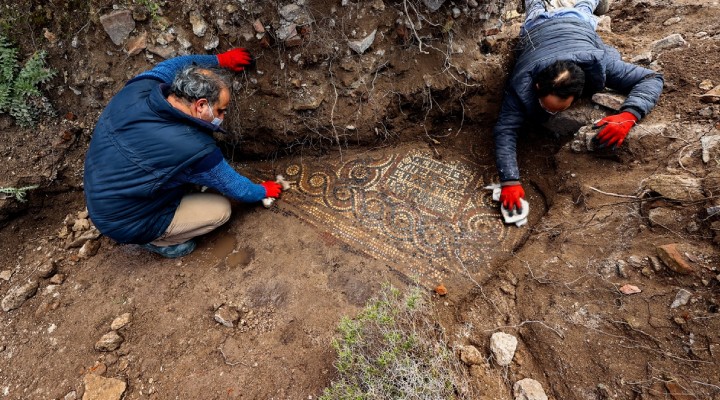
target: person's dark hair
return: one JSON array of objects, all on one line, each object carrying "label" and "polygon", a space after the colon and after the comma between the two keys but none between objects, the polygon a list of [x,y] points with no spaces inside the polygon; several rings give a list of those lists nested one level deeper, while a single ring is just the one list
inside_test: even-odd
[{"label": "person's dark hair", "polygon": [[573,95],[576,98],[580,97],[583,91],[585,80],[585,72],[576,64],[569,61],[558,61],[541,70],[535,78],[535,82],[538,96],[541,98],[551,94],[566,99]]},{"label": "person's dark hair", "polygon": [[192,102],[202,98],[207,99],[209,103],[214,103],[219,100],[220,93],[223,88],[229,88],[231,84],[229,77],[225,71],[221,69],[203,67],[191,65],[178,72],[172,83],[171,88],[172,93],[184,100]]}]

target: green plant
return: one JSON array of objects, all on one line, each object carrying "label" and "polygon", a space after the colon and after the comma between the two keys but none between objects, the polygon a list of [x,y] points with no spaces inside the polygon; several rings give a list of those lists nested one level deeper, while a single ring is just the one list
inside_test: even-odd
[{"label": "green plant", "polygon": [[42,51],[35,52],[21,69],[18,63],[17,51],[4,36],[0,35],[0,113],[8,113],[15,118],[19,126],[32,126],[40,113],[53,114],[48,101],[36,86],[47,81],[55,75],[55,71],[46,67],[45,62],[46,53]]},{"label": "green plant", "polygon": [[14,197],[20,202],[26,202],[26,195],[27,191],[38,188],[38,184],[29,186],[19,188],[9,187],[4,187],[0,188],[0,199],[4,199]]},{"label": "green plant", "polygon": [[465,369],[444,340],[444,333],[433,317],[428,299],[418,287],[414,288],[404,295],[396,288],[386,285],[377,298],[372,299],[355,319],[343,317],[338,327],[339,337],[332,343],[338,356],[335,366],[339,377],[322,393],[321,400],[429,399],[457,399],[470,398],[470,388],[465,373]]},{"label": "green plant", "polygon": [[137,3],[145,8],[150,15],[153,21],[158,21],[161,14],[161,10],[160,5],[157,1],[153,0],[136,0]]}]

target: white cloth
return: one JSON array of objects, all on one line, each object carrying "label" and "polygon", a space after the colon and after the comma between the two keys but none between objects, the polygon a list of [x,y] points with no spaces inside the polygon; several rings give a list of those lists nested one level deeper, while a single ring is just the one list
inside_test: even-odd
[{"label": "white cloth", "polygon": [[[520,214],[512,213],[505,208],[504,206],[500,205],[500,209],[503,219],[506,224],[515,224],[518,228],[528,223],[528,217],[530,209],[529,204],[525,199],[521,198],[522,210]],[[484,187],[485,189],[493,191],[492,198],[494,201],[499,202],[502,188],[501,185],[496,183]]]}]

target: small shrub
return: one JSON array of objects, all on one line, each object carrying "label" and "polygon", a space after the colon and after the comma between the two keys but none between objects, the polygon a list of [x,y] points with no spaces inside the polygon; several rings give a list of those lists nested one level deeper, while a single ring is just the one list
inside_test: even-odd
[{"label": "small shrub", "polygon": [[46,53],[42,51],[35,52],[21,69],[18,63],[16,50],[4,36],[0,35],[0,113],[8,113],[15,118],[18,125],[27,127],[33,125],[37,120],[40,114],[53,114],[52,108],[37,86],[47,81],[55,75],[55,71],[46,67],[45,62]]},{"label": "small shrub", "polygon": [[355,319],[343,318],[338,326],[339,338],[332,343],[339,356],[335,364],[339,377],[322,393],[321,400],[429,399],[460,399],[469,398],[469,386],[464,368],[445,342],[442,328],[434,321],[427,296],[418,288],[414,288],[404,295],[395,287],[385,286],[377,299],[372,299]]}]

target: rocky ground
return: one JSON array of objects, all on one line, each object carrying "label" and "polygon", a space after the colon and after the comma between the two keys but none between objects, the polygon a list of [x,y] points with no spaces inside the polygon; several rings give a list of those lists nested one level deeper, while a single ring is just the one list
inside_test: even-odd
[{"label": "rocky ground", "polygon": [[[612,96],[584,100],[543,127],[528,126],[519,156],[533,212],[527,227],[503,226],[484,186],[495,179],[491,135],[521,18],[513,4],[496,1],[368,1],[222,2],[97,1],[1,2],[0,25],[24,59],[42,49],[57,76],[41,87],[57,113],[29,129],[18,127],[9,115],[0,114],[0,189],[30,187],[23,202],[9,191],[0,195],[0,397],[11,399],[317,398],[336,376],[332,343],[340,317],[355,315],[386,281],[404,289],[418,281],[430,298],[447,341],[464,366],[470,384],[467,399],[553,398],[558,399],[720,399],[720,352],[718,217],[720,110],[720,6],[717,1],[627,0],[614,2],[600,29],[602,38],[630,60],[664,73],[666,86],[658,105],[616,153],[593,151],[584,125],[613,111]],[[218,138],[237,169],[256,180],[284,173],[294,186],[272,209],[235,203],[230,223],[201,240],[197,251],[181,260],[165,260],[132,246],[120,246],[99,234],[86,215],[82,191],[83,159],[99,112],[128,79],[170,56],[189,53],[214,54],[238,45],[256,54],[258,67],[236,77],[228,137]],[[448,292],[442,296],[433,289],[441,283]]]}]

